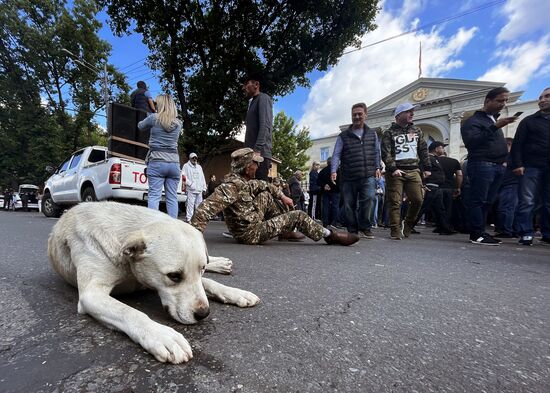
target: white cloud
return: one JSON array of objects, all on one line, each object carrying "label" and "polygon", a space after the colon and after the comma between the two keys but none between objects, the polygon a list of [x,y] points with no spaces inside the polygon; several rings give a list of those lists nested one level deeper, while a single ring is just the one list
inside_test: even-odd
[{"label": "white cloud", "polygon": [[[394,91],[417,79],[418,71],[419,43],[422,42],[422,65],[424,77],[438,77],[464,64],[456,57],[464,47],[475,35],[477,28],[461,29],[454,35],[448,38],[442,36],[439,30],[433,30],[428,33],[414,33],[345,55],[341,59],[339,63],[313,84],[304,109],[304,114],[299,123],[299,127],[309,126],[311,135],[316,138],[337,132],[339,125],[350,122],[350,106],[357,102],[365,102],[369,106]],[[410,29],[410,14],[416,9],[413,1],[405,1],[404,13],[400,11],[398,18],[382,9],[376,20],[378,29],[362,37],[363,45],[367,45],[404,32]]]},{"label": "white cloud", "polygon": [[507,24],[502,28],[497,37],[498,42],[515,40],[522,37],[523,35],[538,32],[547,32],[549,23],[547,18],[550,14],[550,1],[546,0],[510,0],[502,7],[501,14],[508,18]]},{"label": "white cloud", "polygon": [[478,78],[478,80],[497,81],[507,81],[506,86],[512,90],[520,88],[526,85],[535,73],[540,73],[550,57],[550,36],[546,36],[541,38],[538,42],[529,41],[519,45],[499,48],[494,56],[501,62],[495,66]]}]

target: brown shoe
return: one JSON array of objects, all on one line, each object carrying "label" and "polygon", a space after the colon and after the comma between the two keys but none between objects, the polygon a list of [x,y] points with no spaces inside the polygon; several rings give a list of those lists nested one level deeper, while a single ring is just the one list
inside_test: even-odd
[{"label": "brown shoe", "polygon": [[279,241],[289,241],[298,242],[303,240],[306,236],[299,232],[292,231],[288,231],[279,235],[278,238]]},{"label": "brown shoe", "polygon": [[327,244],[331,244],[347,246],[351,245],[357,242],[361,238],[357,234],[346,232],[342,232],[336,231],[331,229],[331,234],[324,238]]}]

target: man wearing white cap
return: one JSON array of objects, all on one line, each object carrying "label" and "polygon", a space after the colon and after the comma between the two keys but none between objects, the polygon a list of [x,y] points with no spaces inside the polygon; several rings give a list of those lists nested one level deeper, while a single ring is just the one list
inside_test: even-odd
[{"label": "man wearing white cap", "polygon": [[198,158],[196,153],[191,153],[189,156],[189,161],[183,165],[183,171],[186,178],[186,191],[187,195],[186,208],[186,222],[190,221],[196,209],[203,201],[203,192],[206,191],[207,187],[203,171],[201,166],[198,162]]},{"label": "man wearing white cap", "polygon": [[[389,205],[390,237],[395,240],[399,240],[403,237],[409,237],[417,216],[421,208],[423,200],[421,171],[422,169],[424,178],[430,176],[431,165],[426,144],[421,130],[413,124],[414,106],[409,103],[404,103],[397,106],[395,110],[395,120],[383,135],[381,145],[382,158],[386,166],[386,189]],[[403,226],[402,231],[400,215],[403,191],[405,191],[409,204]]]}]

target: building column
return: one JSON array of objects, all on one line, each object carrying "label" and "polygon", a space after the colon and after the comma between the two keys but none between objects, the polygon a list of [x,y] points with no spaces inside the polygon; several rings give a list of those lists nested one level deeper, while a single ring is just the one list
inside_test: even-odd
[{"label": "building column", "polygon": [[460,160],[460,146],[462,143],[461,133],[460,130],[461,122],[464,112],[455,112],[448,115],[450,124],[449,141],[448,140],[449,146],[448,155],[453,158]]}]

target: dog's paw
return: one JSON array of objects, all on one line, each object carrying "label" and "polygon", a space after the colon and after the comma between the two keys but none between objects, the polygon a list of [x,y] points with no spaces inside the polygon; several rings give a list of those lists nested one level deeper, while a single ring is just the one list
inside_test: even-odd
[{"label": "dog's paw", "polygon": [[252,307],[260,302],[260,298],[254,294],[254,293],[236,288],[230,288],[224,295],[224,303],[234,304],[239,307]]},{"label": "dog's paw", "polygon": [[145,332],[140,344],[160,362],[167,362],[177,364],[189,361],[193,356],[191,347],[187,340],[177,331],[170,327],[155,322],[153,326]]},{"label": "dog's paw", "polygon": [[206,266],[206,271],[218,273],[223,274],[231,274],[233,265],[233,263],[230,259],[223,257],[214,257],[209,257],[209,262]]}]

